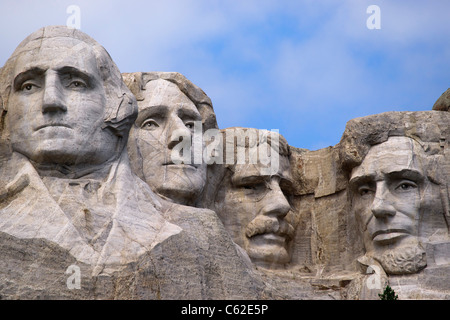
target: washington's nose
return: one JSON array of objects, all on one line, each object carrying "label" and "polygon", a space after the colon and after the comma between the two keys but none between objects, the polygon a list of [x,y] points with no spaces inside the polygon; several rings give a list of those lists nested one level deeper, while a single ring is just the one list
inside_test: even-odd
[{"label": "washington's nose", "polygon": [[291,209],[291,207],[289,203],[281,189],[278,182],[274,180],[272,180],[270,185],[270,189],[267,194],[264,198],[265,204],[264,202],[264,207],[262,213],[265,215],[271,215],[275,216],[280,219],[283,219]]},{"label": "washington's nose", "polygon": [[67,111],[67,108],[63,91],[62,85],[59,80],[57,74],[50,73],[46,76],[44,92],[43,99],[42,112],[45,113],[59,112],[63,112]]},{"label": "washington's nose", "polygon": [[383,183],[379,183],[376,188],[375,196],[371,206],[371,211],[375,217],[380,219],[395,215],[396,211],[391,202],[388,188]]}]

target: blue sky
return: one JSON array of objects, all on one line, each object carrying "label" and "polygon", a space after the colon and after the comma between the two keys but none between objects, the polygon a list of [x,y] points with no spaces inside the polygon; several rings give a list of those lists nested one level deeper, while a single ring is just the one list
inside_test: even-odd
[{"label": "blue sky", "polygon": [[[450,0],[425,1],[403,0],[297,0],[287,1],[219,0],[116,1],[112,0],[78,1],[39,1],[1,0],[0,38],[2,42],[0,53],[0,65],[4,64],[15,48],[27,35],[46,25],[65,25],[70,15],[65,11],[69,5],[77,5],[80,9],[81,29],[95,39],[106,48],[122,72],[147,71],[178,71],[202,88],[212,100],[220,128],[238,126],[278,130],[292,146],[314,150],[337,144],[341,138],[346,122],[354,118],[389,111],[413,111],[430,110],[437,99],[450,85]],[[366,10],[371,4],[380,7],[381,29],[369,30],[365,22],[372,16]]]}]

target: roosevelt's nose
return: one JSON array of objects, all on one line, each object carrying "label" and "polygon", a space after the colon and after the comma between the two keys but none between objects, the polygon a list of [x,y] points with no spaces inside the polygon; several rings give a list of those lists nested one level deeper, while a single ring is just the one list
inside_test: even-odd
[{"label": "roosevelt's nose", "polygon": [[42,112],[45,113],[59,112],[63,112],[67,111],[67,107],[63,90],[64,90],[63,86],[60,81],[58,75],[55,73],[49,72],[46,74],[45,83],[43,96],[42,107]]},{"label": "roosevelt's nose", "polygon": [[373,202],[372,201],[371,210],[375,217],[380,219],[392,216],[395,216],[396,212],[392,202],[390,192],[388,188],[384,182],[379,182],[376,187],[376,190]]},{"label": "roosevelt's nose", "polygon": [[270,188],[268,192],[264,198],[264,206],[262,210],[262,214],[275,216],[280,219],[283,219],[291,209],[291,207],[286,197],[281,189],[278,180],[272,179],[270,183]]}]

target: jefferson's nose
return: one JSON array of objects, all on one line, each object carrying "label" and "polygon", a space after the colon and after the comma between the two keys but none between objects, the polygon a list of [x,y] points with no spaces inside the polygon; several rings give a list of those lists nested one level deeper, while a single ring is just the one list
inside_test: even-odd
[{"label": "jefferson's nose", "polygon": [[182,120],[177,116],[175,116],[170,119],[170,123],[169,128],[167,133],[168,141],[168,148],[171,149],[177,145],[181,140],[180,138],[187,139],[191,138],[192,133],[191,132],[186,126]]},{"label": "jefferson's nose", "polygon": [[67,109],[63,90],[64,90],[59,78],[56,73],[49,72],[46,75],[44,91],[43,99],[42,112],[44,113],[48,113],[61,111],[65,112]]},{"label": "jefferson's nose", "polygon": [[390,192],[388,188],[383,181],[377,184],[376,189],[375,196],[371,206],[371,210],[374,216],[380,219],[385,218],[391,216],[395,216],[396,212],[395,208],[394,208],[390,199]]}]

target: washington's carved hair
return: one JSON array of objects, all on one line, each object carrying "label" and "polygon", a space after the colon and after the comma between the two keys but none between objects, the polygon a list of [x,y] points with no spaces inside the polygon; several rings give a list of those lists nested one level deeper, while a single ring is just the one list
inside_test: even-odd
[{"label": "washington's carved hair", "polygon": [[31,34],[20,43],[11,56],[0,71],[0,94],[1,118],[2,130],[5,116],[8,110],[8,101],[11,90],[16,62],[21,53],[39,48],[43,40],[50,39],[59,39],[70,38],[78,40],[87,44],[91,47],[95,55],[98,69],[103,81],[103,85],[106,93],[105,127],[111,128],[116,135],[127,138],[129,130],[137,115],[137,104],[135,98],[123,81],[121,73],[107,51],[96,41],[86,34],[78,30],[64,26],[50,26],[42,28]]}]

